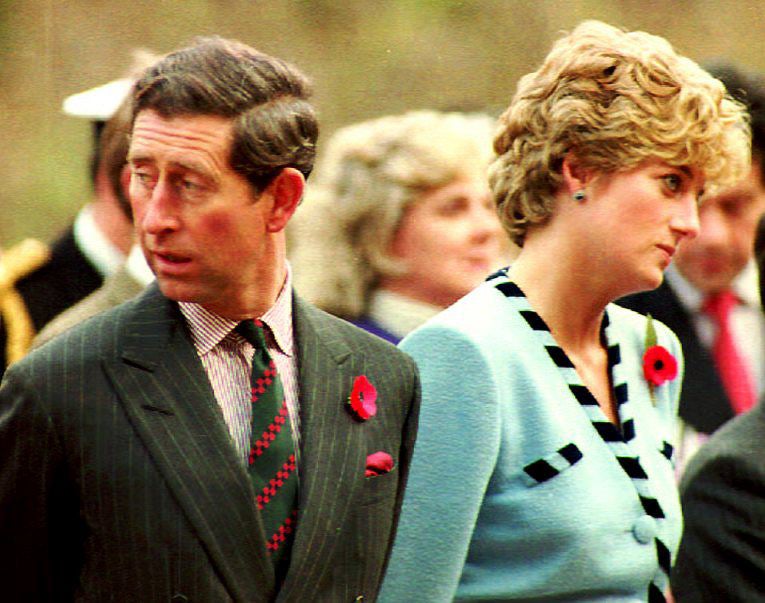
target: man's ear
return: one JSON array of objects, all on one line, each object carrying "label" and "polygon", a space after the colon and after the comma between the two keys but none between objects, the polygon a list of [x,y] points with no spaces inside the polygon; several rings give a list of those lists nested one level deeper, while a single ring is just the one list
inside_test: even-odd
[{"label": "man's ear", "polygon": [[305,179],[301,172],[293,168],[284,168],[269,184],[265,192],[271,195],[273,203],[267,226],[268,232],[279,232],[285,228],[295,211],[303,195],[305,187]]},{"label": "man's ear", "polygon": [[573,152],[569,151],[565,156],[562,164],[563,190],[568,197],[579,191],[584,191],[591,182],[593,175],[593,170],[584,166],[579,159]]}]

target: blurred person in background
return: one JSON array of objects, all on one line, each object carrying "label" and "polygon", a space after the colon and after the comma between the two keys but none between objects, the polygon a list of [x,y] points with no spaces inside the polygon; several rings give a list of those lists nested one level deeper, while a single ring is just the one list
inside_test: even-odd
[{"label": "blurred person in background", "polygon": [[123,134],[115,131],[115,138],[104,139],[102,135],[110,118],[127,96],[135,75],[152,60],[151,54],[138,51],[129,76],[65,98],[62,109],[65,114],[91,121],[93,131],[93,150],[90,163],[93,192],[91,200],[80,209],[72,225],[63,232],[50,247],[34,240],[27,240],[5,251],[0,259],[0,366],[0,374],[8,364],[19,359],[27,352],[35,334],[54,317],[100,287],[105,277],[115,272],[123,263],[134,238],[128,200],[122,183],[127,142],[117,138]]},{"label": "blurred person in background", "polygon": [[765,209],[765,184],[763,166],[765,155],[765,80],[761,75],[750,73],[732,65],[720,63],[709,67],[710,72],[724,83],[732,95],[746,105],[751,115],[752,143],[752,164],[749,173],[732,187],[705,198],[699,210],[700,227],[699,236],[681,244],[660,288],[623,298],[620,304],[664,322],[676,333],[682,345],[686,360],[686,368],[680,401],[677,443],[677,470],[680,474],[686,462],[711,433],[732,417],[751,408],[765,388],[765,322],[760,303],[757,271],[753,257],[753,241],[758,220]]},{"label": "blurred person in background", "polygon": [[704,190],[738,181],[748,169],[750,150],[745,108],[728,95],[723,85],[661,38],[642,32],[627,32],[590,20],[557,41],[539,69],[521,78],[514,98],[499,123],[489,181],[503,224],[520,251],[513,264],[402,340],[401,348],[416,359],[422,380],[422,405],[418,436],[398,532],[380,598],[383,603],[469,601],[664,601],[668,591],[670,566],[680,538],[682,520],[671,458],[683,358],[678,340],[665,325],[611,303],[628,293],[658,287],[679,243],[698,232],[697,203]]},{"label": "blurred person in background", "polygon": [[[765,464],[765,407],[761,402],[751,411],[735,418],[715,432],[690,461],[681,481],[681,497],[684,519],[684,528],[676,564],[672,571],[671,580],[676,603],[756,603],[765,601]],[[760,275],[765,275],[765,220],[760,219],[755,245],[756,264]],[[759,295],[765,304],[765,288],[760,277]]]},{"label": "blurred person in background", "polygon": [[327,144],[314,176],[316,182],[290,236],[296,243],[291,255],[298,289],[315,304],[393,343],[474,288],[495,269],[507,262],[508,245],[489,197],[485,174],[491,155],[492,120],[485,115],[415,111],[400,115],[388,116],[348,126],[337,131]]},{"label": "blurred person in background", "polygon": [[[115,272],[107,276],[100,287],[55,317],[46,324],[33,340],[33,347],[41,345],[66,330],[92,316],[128,300],[139,293],[154,280],[154,276],[147,264],[139,244],[136,243],[131,247],[126,260]],[[126,163],[132,115],[132,105],[131,98],[127,96],[113,116],[106,124],[101,135],[101,154],[104,164],[110,166],[110,178],[113,188],[121,190],[121,197],[127,198],[129,183],[129,169]],[[132,213],[128,213],[132,222]]]}]

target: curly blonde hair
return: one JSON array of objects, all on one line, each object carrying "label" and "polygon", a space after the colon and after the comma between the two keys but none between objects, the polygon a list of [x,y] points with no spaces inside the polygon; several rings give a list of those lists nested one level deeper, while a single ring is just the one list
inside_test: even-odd
[{"label": "curly blonde hair", "polygon": [[564,156],[572,151],[582,166],[606,173],[632,169],[648,158],[657,158],[675,166],[695,166],[705,174],[707,190],[730,184],[744,177],[750,161],[750,136],[746,109],[726,92],[724,85],[688,58],[678,55],[665,39],[643,32],[627,32],[598,21],[586,21],[555,43],[539,70],[522,77],[510,106],[500,118],[493,146],[497,156],[489,170],[489,182],[503,225],[515,244],[522,245],[529,225],[544,223],[553,213],[556,194],[562,183],[561,167]]},{"label": "curly blonde hair", "polygon": [[291,223],[289,235],[290,259],[294,269],[296,287],[302,295],[324,310],[349,319],[359,317],[366,309],[369,296],[382,276],[400,273],[402,266],[388,251],[406,210],[426,192],[449,184],[461,177],[485,180],[487,167],[493,156],[491,147],[493,120],[487,115],[422,110],[378,118],[341,128],[333,135],[320,154],[305,201]]}]

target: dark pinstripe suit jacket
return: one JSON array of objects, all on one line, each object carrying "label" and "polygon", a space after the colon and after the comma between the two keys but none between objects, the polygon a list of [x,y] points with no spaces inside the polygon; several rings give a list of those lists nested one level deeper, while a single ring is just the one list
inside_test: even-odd
[{"label": "dark pinstripe suit jacket", "polygon": [[[294,317],[301,399],[301,464],[300,517],[288,575],[280,589],[275,584],[250,481],[237,458],[221,413],[177,307],[151,286],[144,294],[73,329],[27,356],[8,371],[0,391],[0,598],[5,601],[236,601],[249,603],[271,601],[374,601],[389,554],[413,446],[420,389],[412,360],[391,346],[295,298]],[[379,391],[377,415],[364,423],[356,421],[345,408],[355,375],[366,375]],[[374,478],[364,478],[366,455],[382,449],[392,454],[397,464],[390,473]]]}]

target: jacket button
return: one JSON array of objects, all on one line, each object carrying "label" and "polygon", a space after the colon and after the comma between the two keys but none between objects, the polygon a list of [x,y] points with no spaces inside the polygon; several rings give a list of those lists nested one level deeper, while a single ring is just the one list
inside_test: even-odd
[{"label": "jacket button", "polygon": [[651,517],[647,515],[643,515],[634,522],[632,529],[633,535],[637,542],[644,544],[649,544],[656,535],[657,530],[656,521]]}]

